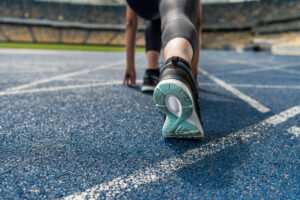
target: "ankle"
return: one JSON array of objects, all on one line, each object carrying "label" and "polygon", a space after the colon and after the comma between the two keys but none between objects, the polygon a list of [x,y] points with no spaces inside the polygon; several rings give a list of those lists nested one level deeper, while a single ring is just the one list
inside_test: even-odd
[{"label": "ankle", "polygon": [[146,69],[147,70],[159,70],[159,66],[158,65],[156,66],[157,65],[153,66],[149,66],[149,64]]}]

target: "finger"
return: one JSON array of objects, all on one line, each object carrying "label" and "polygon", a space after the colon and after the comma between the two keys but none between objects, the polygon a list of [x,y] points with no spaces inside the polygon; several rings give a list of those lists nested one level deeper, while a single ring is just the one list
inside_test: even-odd
[{"label": "finger", "polygon": [[128,79],[130,76],[130,74],[129,73],[125,73],[123,81],[123,84],[128,84]]},{"label": "finger", "polygon": [[131,84],[134,88],[136,86],[135,82],[135,78],[133,77],[131,77]]},{"label": "finger", "polygon": [[130,82],[131,77],[130,73],[127,73],[126,76],[126,83],[127,85],[131,83]]},{"label": "finger", "polygon": [[123,85],[129,84],[128,83],[128,78],[127,80],[124,76]]}]

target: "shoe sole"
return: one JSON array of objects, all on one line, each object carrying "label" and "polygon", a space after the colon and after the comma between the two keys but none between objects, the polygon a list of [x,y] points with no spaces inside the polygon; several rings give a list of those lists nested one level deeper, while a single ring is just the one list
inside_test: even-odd
[{"label": "shoe sole", "polygon": [[153,99],[157,108],[166,115],[166,119],[162,131],[164,137],[178,138],[187,139],[200,139],[204,137],[203,129],[197,114],[196,113],[194,104],[192,96],[189,88],[182,82],[178,80],[174,79],[167,79],[160,82],[154,90]]},{"label": "shoe sole", "polygon": [[144,92],[153,92],[155,88],[155,86],[142,86],[141,91]]}]

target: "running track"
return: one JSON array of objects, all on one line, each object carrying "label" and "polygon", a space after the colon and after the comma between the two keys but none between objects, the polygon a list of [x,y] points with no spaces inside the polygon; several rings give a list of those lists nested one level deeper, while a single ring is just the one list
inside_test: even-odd
[{"label": "running track", "polygon": [[[12,50],[1,49],[0,57],[0,199],[187,199],[300,199],[299,177],[300,101],[300,57],[221,51],[202,51],[199,80],[200,102],[206,136],[203,141],[164,139],[160,133],[164,118],[154,107],[151,94],[142,94],[140,90],[121,85],[125,61],[125,53],[105,53],[54,51]],[[144,53],[138,53],[136,58],[139,86],[143,75],[146,61]]]}]

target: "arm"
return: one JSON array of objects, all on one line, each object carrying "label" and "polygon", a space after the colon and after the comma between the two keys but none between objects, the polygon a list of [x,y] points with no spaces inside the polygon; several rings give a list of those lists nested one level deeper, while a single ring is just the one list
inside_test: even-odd
[{"label": "arm", "polygon": [[135,69],[135,50],[136,34],[137,30],[138,18],[137,16],[132,9],[128,6],[127,5],[126,18],[126,29],[125,33],[126,41],[126,65],[125,74],[123,82],[123,84],[129,84],[134,87],[135,87],[136,74]]}]

